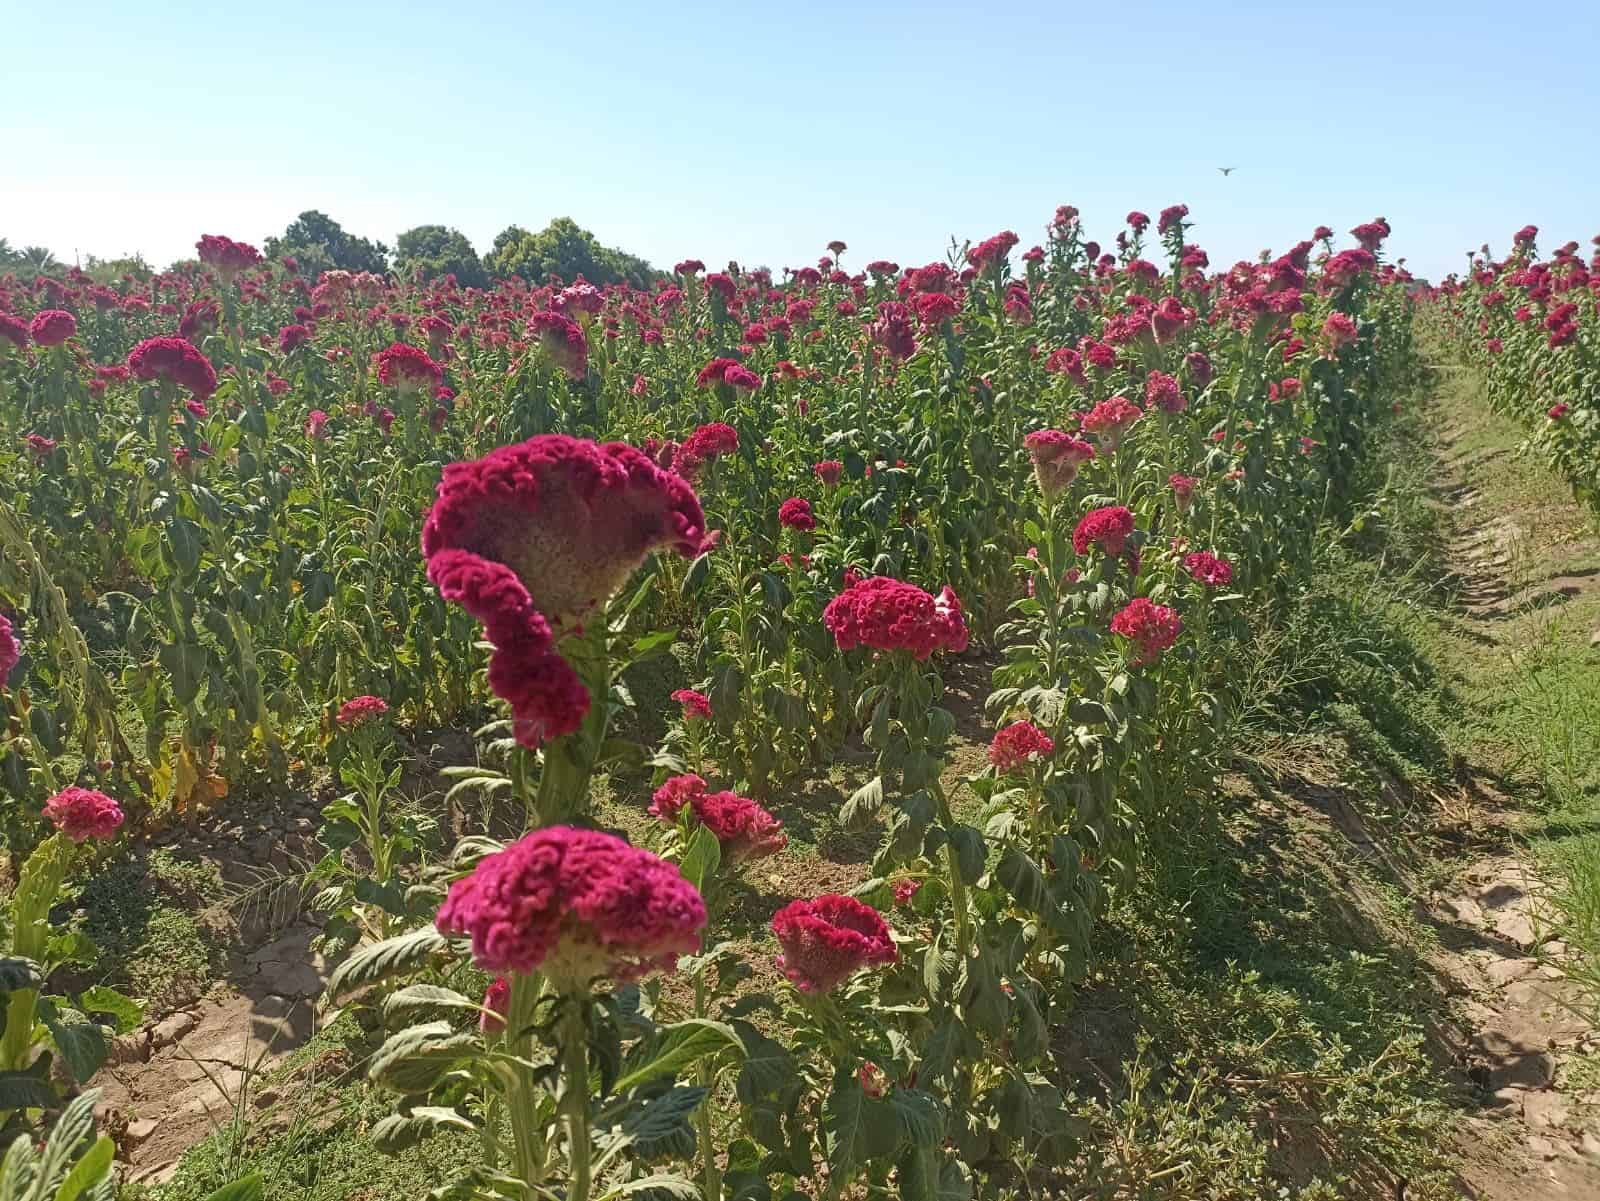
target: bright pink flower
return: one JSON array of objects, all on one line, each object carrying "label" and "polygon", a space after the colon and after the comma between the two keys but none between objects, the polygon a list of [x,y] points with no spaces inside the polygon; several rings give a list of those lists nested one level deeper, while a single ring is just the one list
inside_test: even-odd
[{"label": "bright pink flower", "polygon": [[738,433],[732,426],[718,422],[699,426],[677,449],[673,458],[673,469],[680,475],[689,480],[695,479],[705,464],[725,455],[734,453],[739,447]]},{"label": "bright pink flower", "polygon": [[1028,433],[1023,440],[1030,455],[1039,487],[1046,499],[1052,499],[1074,481],[1081,465],[1094,457],[1093,447],[1088,443],[1058,430],[1048,429]]},{"label": "bright pink flower", "polygon": [[1087,554],[1091,546],[1098,546],[1105,555],[1113,558],[1122,555],[1126,541],[1134,533],[1135,521],[1132,511],[1124,506],[1108,506],[1089,511],[1078,523],[1073,534],[1074,550],[1079,555]]},{"label": "bright pink flower", "polygon": [[155,337],[140,342],[129,355],[127,362],[133,376],[144,381],[166,380],[186,388],[196,397],[204,401],[214,394],[217,386],[216,373],[209,360],[187,340],[176,337]]},{"label": "bright pink flower", "polygon": [[1180,226],[1184,217],[1190,213],[1187,204],[1176,204],[1163,209],[1159,215],[1158,222],[1158,232],[1164,234]]},{"label": "bright pink flower", "polygon": [[1187,513],[1191,506],[1198,481],[1195,477],[1173,472],[1169,477],[1169,485],[1174,495],[1175,505],[1179,513]]},{"label": "bright pink flower", "polygon": [[777,912],[770,925],[783,951],[777,958],[778,969],[803,993],[828,993],[856,972],[868,966],[893,964],[898,956],[887,925],[875,909],[854,898],[836,894],[824,894],[810,900],[795,900]]},{"label": "bright pink flower", "polygon": [[720,357],[713,359],[704,366],[697,375],[696,380],[698,386],[704,387],[723,382],[729,368],[740,366],[739,360],[726,357]]},{"label": "bright pink flower", "polygon": [[309,342],[311,338],[311,331],[305,324],[292,324],[282,327],[279,332],[278,343],[280,352],[287,354],[296,348]]},{"label": "bright pink flower", "polygon": [[1088,379],[1084,368],[1082,355],[1076,350],[1065,347],[1051,351],[1046,358],[1045,365],[1046,371],[1057,374],[1065,374],[1080,387],[1088,387]]},{"label": "bright pink flower", "polygon": [[1570,405],[1565,402],[1560,402],[1550,407],[1547,412],[1548,419],[1552,421],[1559,421],[1565,418],[1570,410]]},{"label": "bright pink flower", "polygon": [[24,436],[23,440],[34,457],[35,465],[41,464],[58,447],[55,439],[33,432]]},{"label": "bright pink flower", "polygon": [[442,381],[442,369],[424,350],[398,341],[376,355],[376,375],[381,384],[403,391],[430,390]]},{"label": "bright pink flower", "polygon": [[683,478],[659,468],[640,451],[620,443],[601,444],[560,435],[543,435],[497,450],[477,461],[447,464],[421,538],[429,575],[446,599],[459,603],[481,622],[495,650],[489,669],[490,687],[513,707],[517,740],[530,747],[578,728],[591,700],[569,665],[554,651],[552,628],[564,635],[605,604],[653,549],[669,547],[688,557],[699,553],[705,540],[704,517],[694,492]]},{"label": "bright pink flower", "polygon": [[72,313],[57,309],[46,309],[38,312],[29,324],[29,332],[34,342],[43,347],[52,347],[61,345],[74,335],[77,327],[76,320]]},{"label": "bright pink flower", "polygon": [[834,597],[824,609],[823,622],[841,650],[850,650],[863,645],[884,651],[907,650],[918,660],[926,660],[935,650],[965,651],[969,637],[960,602],[949,587],[944,588],[937,599],[916,586],[881,575],[856,582]]},{"label": "bright pink flower", "polygon": [[903,907],[909,905],[923,886],[923,881],[909,877],[901,877],[893,882],[892,893],[895,905]]},{"label": "bright pink flower", "polygon": [[1352,318],[1341,312],[1334,312],[1329,314],[1325,321],[1322,332],[1331,350],[1335,351],[1357,338],[1357,328]]},{"label": "bright pink flower", "polygon": [[1175,644],[1183,628],[1181,619],[1174,609],[1151,602],[1147,597],[1137,597],[1112,618],[1111,627],[1112,632],[1134,642],[1138,649],[1132,662],[1136,667],[1154,662],[1166,650]]},{"label": "bright pink flower", "polygon": [[878,306],[878,319],[871,326],[871,336],[896,360],[908,359],[917,349],[916,333],[912,319],[912,311],[903,303],[896,301],[883,301]]},{"label": "bright pink flower", "polygon": [[700,793],[689,798],[688,802],[695,818],[717,838],[724,861],[732,865],[778,853],[787,846],[787,837],[782,831],[782,823],[755,801],[728,791]]},{"label": "bright pink flower", "polygon": [[1009,774],[1021,767],[1033,765],[1053,754],[1055,749],[1054,741],[1029,721],[1024,720],[1012,723],[996,732],[991,742],[988,754],[989,762],[1003,774]]},{"label": "bright pink flower", "polygon": [[977,244],[969,249],[966,256],[969,263],[980,271],[1003,264],[1011,252],[1020,243],[1020,238],[1014,232],[1007,230]]},{"label": "bright pink flower", "polygon": [[778,515],[781,526],[801,532],[809,532],[815,530],[817,524],[808,500],[800,497],[791,497],[781,503]]},{"label": "bright pink flower", "polygon": [[339,709],[336,718],[338,724],[347,728],[361,726],[384,717],[389,711],[389,706],[383,699],[370,695],[362,695],[346,701]]},{"label": "bright pink flower", "polygon": [[7,341],[19,349],[27,346],[30,340],[28,324],[16,316],[0,311],[0,340]]},{"label": "bright pink flower", "polygon": [[1127,430],[1143,416],[1142,410],[1125,397],[1116,396],[1095,405],[1080,421],[1081,428],[1097,437],[1104,450],[1116,450]]},{"label": "bright pink flower", "polygon": [[545,311],[532,314],[526,325],[526,331],[537,337],[546,354],[570,379],[580,380],[587,374],[588,342],[582,327],[575,321],[559,312]]},{"label": "bright pink flower", "polygon": [[487,987],[480,1007],[486,1011],[479,1016],[479,1031],[486,1034],[499,1034],[504,1032],[509,1011],[511,982],[506,976],[496,976]]},{"label": "bright pink flower", "polygon": [[759,390],[761,383],[760,377],[742,364],[734,363],[725,370],[722,382],[741,393],[748,394]]},{"label": "bright pink flower", "polygon": [[326,439],[327,435],[324,428],[329,419],[329,415],[325,411],[319,409],[309,412],[305,424],[305,433],[308,438],[319,441]]},{"label": "bright pink flower", "polygon": [[90,838],[105,841],[111,839],[124,822],[124,815],[117,802],[102,792],[74,786],[60,791],[48,799],[43,810],[43,815],[73,842],[80,843]]},{"label": "bright pink flower", "polygon": [[238,271],[262,262],[262,255],[255,247],[220,235],[203,235],[195,245],[201,262],[216,268],[225,276],[230,276]]},{"label": "bright pink flower", "polygon": [[713,716],[709,699],[705,694],[689,689],[680,689],[673,692],[670,698],[681,706],[683,719],[688,720],[708,720]]},{"label": "bright pink flower", "polygon": [[1147,376],[1146,395],[1146,403],[1168,413],[1174,414],[1184,412],[1188,403],[1176,378],[1158,370],[1151,370]]},{"label": "bright pink flower", "polygon": [[668,822],[675,820],[682,809],[687,805],[692,805],[695,798],[706,795],[708,788],[705,780],[697,774],[689,773],[671,777],[654,791],[648,812],[653,816]]},{"label": "bright pink flower", "polygon": [[585,990],[596,976],[631,981],[653,970],[674,968],[678,955],[695,951],[707,917],[703,899],[674,866],[605,832],[557,826],[536,830],[499,852],[483,857],[470,875],[453,883],[435,921],[441,934],[470,936],[474,963],[487,972],[525,974],[540,970],[562,994]]},{"label": "bright pink flower", "polygon": [[859,1085],[865,1095],[873,1099],[881,1099],[889,1092],[890,1082],[886,1072],[872,1061],[864,1061],[858,1069],[857,1076]]},{"label": "bright pink flower", "polygon": [[835,460],[827,460],[814,464],[813,471],[816,477],[822,482],[825,487],[832,488],[837,486],[842,478],[843,470],[842,462]]},{"label": "bright pink flower", "polygon": [[1213,376],[1213,367],[1208,357],[1203,352],[1195,351],[1185,355],[1185,367],[1196,388],[1203,389],[1210,383]]},{"label": "bright pink flower", "polygon": [[1150,218],[1143,212],[1136,210],[1129,212],[1126,218],[1126,223],[1137,233],[1141,233],[1149,226]]},{"label": "bright pink flower", "polygon": [[960,313],[960,307],[954,297],[942,292],[924,292],[916,295],[912,303],[918,318],[925,327],[933,327],[953,318]]},{"label": "bright pink flower", "polygon": [[1225,560],[1207,551],[1196,551],[1185,556],[1182,562],[1184,570],[1194,579],[1209,588],[1225,587],[1232,582],[1233,576],[1232,566]]},{"label": "bright pink flower", "polygon": [[21,660],[21,646],[10,619],[0,613],[0,689],[5,687],[11,673]]}]

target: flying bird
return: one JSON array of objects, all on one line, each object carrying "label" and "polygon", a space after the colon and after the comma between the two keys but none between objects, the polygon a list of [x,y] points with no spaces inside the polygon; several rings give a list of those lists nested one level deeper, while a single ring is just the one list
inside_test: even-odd
[{"label": "flying bird", "polygon": [[1231,166],[1219,167],[1218,169],[1225,177],[1231,175],[1231,173],[1238,168]]}]

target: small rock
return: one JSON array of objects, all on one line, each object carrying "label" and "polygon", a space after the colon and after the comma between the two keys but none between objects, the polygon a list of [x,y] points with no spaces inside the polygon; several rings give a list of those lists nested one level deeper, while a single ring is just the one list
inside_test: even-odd
[{"label": "small rock", "polygon": [[1486,977],[1497,987],[1501,987],[1523,978],[1535,971],[1539,966],[1536,960],[1521,958],[1497,958],[1488,961],[1483,965]]},{"label": "small rock", "polygon": [[186,1011],[181,1011],[171,1015],[158,1024],[151,1032],[151,1041],[154,1047],[164,1047],[175,1043],[195,1029],[198,1024],[198,1016]]},{"label": "small rock", "polygon": [[259,1108],[265,1108],[277,1102],[279,1095],[277,1090],[270,1088],[265,1088],[256,1092],[253,1097],[253,1104]]},{"label": "small rock", "polygon": [[1582,1135],[1581,1142],[1581,1149],[1583,1154],[1600,1161],[1600,1137],[1590,1130],[1585,1130]]},{"label": "small rock", "polygon": [[151,1118],[142,1118],[128,1122],[123,1141],[125,1146],[129,1148],[137,1147],[147,1141],[158,1127],[158,1122]]},{"label": "small rock", "polygon": [[112,1042],[109,1055],[110,1061],[115,1064],[125,1064],[148,1061],[151,1047],[151,1030],[144,1029],[115,1037]]}]

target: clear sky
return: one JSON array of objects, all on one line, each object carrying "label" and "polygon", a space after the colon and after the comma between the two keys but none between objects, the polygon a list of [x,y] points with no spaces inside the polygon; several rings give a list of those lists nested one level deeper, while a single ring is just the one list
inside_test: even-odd
[{"label": "clear sky", "polygon": [[202,231],[259,242],[305,208],[321,208],[353,232],[393,243],[397,231],[425,221],[456,225],[483,251],[501,228],[568,214],[603,240],[667,266],[680,257],[778,267],[813,261],[830,238],[847,240],[855,266],[881,256],[906,264],[938,257],[951,234],[977,239],[1010,227],[1031,244],[1059,202],[1079,205],[1093,234],[1110,241],[1127,210],[1187,202],[1214,265],[1384,215],[1396,229],[1388,250],[1430,277],[1461,266],[1463,250],[1536,222],[1544,248],[1600,233],[1600,0],[1233,1],[902,3],[749,0],[742,4],[573,0],[560,4],[461,1],[416,6],[331,0],[283,4],[0,0],[0,233],[14,245],[46,244],[64,258],[140,250],[158,265],[189,252]]}]

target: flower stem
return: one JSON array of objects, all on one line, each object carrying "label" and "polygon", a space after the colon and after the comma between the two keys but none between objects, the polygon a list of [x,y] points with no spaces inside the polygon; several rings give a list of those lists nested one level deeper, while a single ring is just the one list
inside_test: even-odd
[{"label": "flower stem", "polygon": [[[514,1069],[514,1082],[507,1091],[506,1108],[512,1129],[514,1161],[518,1178],[531,1189],[542,1181],[545,1170],[545,1151],[542,1132],[538,1125],[535,1093],[530,1070],[518,1064]],[[506,1033],[511,1054],[525,1061],[531,1054],[531,1033],[532,1019],[542,986],[541,977],[518,974],[513,976],[506,1020]]]},{"label": "flower stem", "polygon": [[561,1103],[568,1141],[569,1180],[566,1201],[590,1201],[591,1182],[587,1042],[588,1033],[582,997],[570,996],[565,999],[567,1009],[562,1018],[561,1048],[564,1088]]}]

